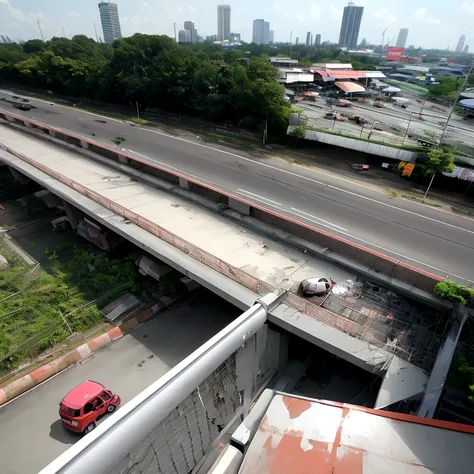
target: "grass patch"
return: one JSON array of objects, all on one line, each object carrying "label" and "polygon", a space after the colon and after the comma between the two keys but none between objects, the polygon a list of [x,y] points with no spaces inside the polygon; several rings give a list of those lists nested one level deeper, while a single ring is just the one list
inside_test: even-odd
[{"label": "grass patch", "polygon": [[118,146],[119,146],[126,140],[122,137],[116,137],[115,139],[111,140],[112,142]]},{"label": "grass patch", "polygon": [[135,117],[133,118],[131,118],[130,121],[139,126],[145,126],[150,124],[151,122],[147,120]]},{"label": "grass patch", "polygon": [[389,197],[394,198],[398,197],[398,194],[393,190],[389,188],[387,188],[386,190],[386,194],[387,193]]},{"label": "grass patch", "polygon": [[129,291],[137,291],[137,274],[135,266],[130,262],[108,260],[105,254],[96,252],[92,247],[78,249],[72,245],[64,244],[46,252],[51,263],[50,273],[40,270],[33,271],[0,240],[0,252],[10,264],[0,269],[0,377],[66,339],[73,333],[81,333],[105,322],[97,305],[97,299],[102,305]]}]

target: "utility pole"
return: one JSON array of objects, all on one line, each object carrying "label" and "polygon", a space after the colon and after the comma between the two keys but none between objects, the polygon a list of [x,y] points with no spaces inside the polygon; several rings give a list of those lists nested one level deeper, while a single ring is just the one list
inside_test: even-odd
[{"label": "utility pole", "polygon": [[176,23],[174,23],[174,33],[175,43],[177,43],[177,39],[176,28]]},{"label": "utility pole", "polygon": [[99,40],[98,36],[95,22],[93,23],[96,39],[96,40],[98,44]]},{"label": "utility pole", "polygon": [[44,43],[44,40],[45,42],[44,37],[40,24],[39,20],[37,20],[38,27],[40,32],[41,38]]}]

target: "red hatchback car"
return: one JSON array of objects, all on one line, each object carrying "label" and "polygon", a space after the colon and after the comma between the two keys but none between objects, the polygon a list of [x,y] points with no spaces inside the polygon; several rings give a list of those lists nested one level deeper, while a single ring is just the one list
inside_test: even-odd
[{"label": "red hatchback car", "polygon": [[67,394],[62,400],[60,404],[59,414],[61,418],[62,425],[72,431],[80,433],[88,433],[95,428],[97,419],[107,413],[112,413],[120,403],[121,400],[119,396],[106,389],[102,384],[88,380],[79,385]]}]

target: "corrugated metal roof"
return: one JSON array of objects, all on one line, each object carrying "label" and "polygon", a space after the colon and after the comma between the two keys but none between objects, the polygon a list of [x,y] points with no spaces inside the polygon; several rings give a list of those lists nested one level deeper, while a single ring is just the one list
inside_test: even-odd
[{"label": "corrugated metal roof", "polygon": [[356,83],[350,82],[335,82],[335,86],[339,88],[346,93],[361,92],[365,91],[364,87]]},{"label": "corrugated metal roof", "polygon": [[472,474],[474,442],[474,427],[413,417],[332,402],[312,400],[277,394],[273,398],[248,449],[239,474],[294,474],[429,474]]}]

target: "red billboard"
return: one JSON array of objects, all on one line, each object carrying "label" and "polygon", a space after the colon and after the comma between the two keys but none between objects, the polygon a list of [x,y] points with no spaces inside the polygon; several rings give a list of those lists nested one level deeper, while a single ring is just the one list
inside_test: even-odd
[{"label": "red billboard", "polygon": [[386,60],[389,61],[400,61],[404,51],[404,48],[398,47],[389,47],[388,49],[387,47]]}]

